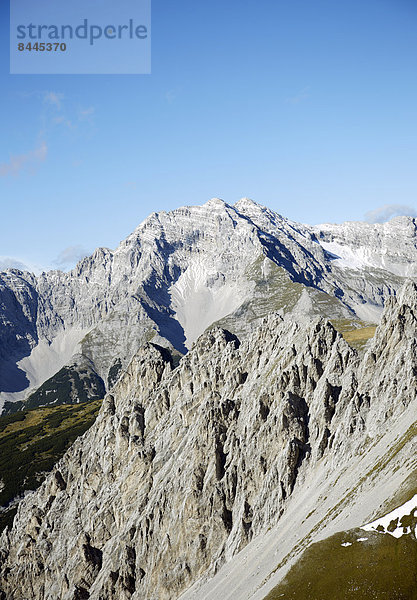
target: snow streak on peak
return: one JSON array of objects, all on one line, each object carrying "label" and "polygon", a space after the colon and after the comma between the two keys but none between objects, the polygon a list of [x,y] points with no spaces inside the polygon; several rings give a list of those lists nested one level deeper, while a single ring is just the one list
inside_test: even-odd
[{"label": "snow streak on peak", "polygon": [[371,224],[363,222],[347,222],[340,224],[325,224],[308,227],[323,249],[329,253],[332,266],[351,270],[376,269],[386,271],[401,277],[417,277],[417,268],[416,264],[417,252],[417,235],[416,220],[410,217],[397,217],[386,223],[380,224]]}]

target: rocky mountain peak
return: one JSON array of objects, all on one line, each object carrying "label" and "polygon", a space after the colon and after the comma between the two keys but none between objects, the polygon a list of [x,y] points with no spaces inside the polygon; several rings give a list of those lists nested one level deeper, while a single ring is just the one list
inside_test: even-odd
[{"label": "rocky mountain peak", "polygon": [[212,207],[217,207],[220,209],[222,209],[228,206],[228,205],[225,201],[220,198],[215,197],[211,199],[203,206]]},{"label": "rocky mountain peak", "polygon": [[0,288],[0,354],[8,357],[0,366],[0,403],[25,399],[66,364],[73,354],[83,354],[91,361],[98,376],[106,383],[113,380],[114,364],[126,367],[140,344],[150,340],[185,353],[206,328],[217,323],[243,339],[264,316],[271,312],[294,313],[300,318],[321,315],[340,321],[378,321],[384,301],[399,288],[405,275],[413,273],[417,251],[414,237],[404,238],[404,249],[389,229],[362,224],[324,227],[320,230],[292,222],[245,197],[233,206],[214,198],[204,205],[152,213],[114,252],[102,247],[83,260],[70,272],[51,271],[38,277],[11,271],[2,277]]},{"label": "rocky mountain peak", "polygon": [[[409,403],[416,399],[415,379],[416,345],[411,336],[395,338],[389,335],[405,318],[409,327],[417,306],[417,288],[412,282],[388,304],[373,344],[362,360],[326,319],[316,318],[308,325],[272,312],[244,340],[216,326],[203,333],[176,367],[169,351],[157,344],[145,343],[136,353],[104,401],[97,422],[77,440],[37,492],[29,494],[20,504],[13,528],[1,536],[1,588],[9,599],[70,600],[74,598],[172,600],[178,598],[193,584],[204,582],[263,539],[269,539],[267,529],[281,532],[271,553],[279,553],[280,543],[296,554],[298,530],[285,530],[286,517],[293,509],[299,520],[299,530],[314,533],[326,527],[327,521],[322,511],[329,494],[335,506],[346,507],[352,501],[342,485],[364,447],[375,454],[386,432],[397,431]],[[246,568],[255,581],[244,581],[249,591],[263,584],[249,562]],[[307,492],[318,495],[322,485],[326,492],[311,513]]]},{"label": "rocky mountain peak", "polygon": [[417,307],[417,283],[411,280],[407,280],[401,288],[393,301],[401,305],[406,305],[413,308]]}]

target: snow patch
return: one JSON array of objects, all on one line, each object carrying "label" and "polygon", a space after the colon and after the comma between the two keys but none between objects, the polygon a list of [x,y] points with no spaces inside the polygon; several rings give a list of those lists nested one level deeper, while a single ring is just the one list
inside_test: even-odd
[{"label": "snow patch", "polygon": [[329,253],[334,257],[332,263],[342,268],[347,268],[355,270],[359,270],[372,265],[368,257],[369,252],[367,248],[361,247],[354,249],[348,246],[340,244],[336,242],[326,242],[320,241],[320,245]]},{"label": "snow patch", "polygon": [[[401,277],[416,277],[417,273],[416,264],[415,225],[408,220],[395,220],[381,225],[371,225],[363,223],[346,223],[339,225],[326,224],[313,226],[311,230],[316,234],[316,240],[324,250],[331,254],[330,259],[332,264],[343,269],[360,270],[367,268],[384,270]],[[323,233],[327,234],[327,242],[322,239]]]},{"label": "snow patch", "polygon": [[348,542],[344,542],[346,543],[342,543],[341,546],[346,547],[348,547],[352,545],[352,543]]},{"label": "snow patch", "polygon": [[[388,533],[394,537],[398,538],[411,532],[412,526],[402,526],[401,523],[402,519],[407,516],[413,519],[417,519],[415,513],[417,509],[417,493],[413,498],[401,506],[397,508],[383,517],[361,527],[364,531],[377,531],[383,533]],[[389,531],[388,528],[392,522],[396,523],[396,527],[391,527]]]}]

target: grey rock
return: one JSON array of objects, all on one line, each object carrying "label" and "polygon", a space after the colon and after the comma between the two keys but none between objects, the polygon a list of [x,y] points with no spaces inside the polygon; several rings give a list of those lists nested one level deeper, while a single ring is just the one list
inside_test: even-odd
[{"label": "grey rock", "polygon": [[108,384],[110,370],[118,360],[124,370],[140,345],[151,340],[183,354],[207,327],[215,323],[245,338],[263,317],[272,311],[293,312],[306,322],[314,316],[377,322],[385,299],[394,294],[407,276],[414,276],[417,256],[415,219],[401,217],[383,225],[352,223],[311,227],[295,223],[247,199],[230,206],[217,198],[199,207],[183,207],[168,213],[153,213],[114,251],[101,247],[69,272],[51,271],[38,277],[12,269],[0,275],[0,402],[23,400],[68,363],[74,354],[82,354],[90,360],[95,371]]},{"label": "grey rock", "polygon": [[[12,529],[4,532],[0,541],[1,587],[8,600],[66,600],[84,597],[92,599],[175,600],[194,583],[212,578],[253,540],[262,539],[268,530],[278,525],[291,509],[292,496],[314,481],[320,469],[336,482],[369,446],[369,441],[400,422],[410,403],[416,400],[417,286],[412,282],[388,302],[372,346],[361,359],[326,319],[316,319],[307,327],[290,316],[270,315],[243,341],[219,327],[203,333],[175,369],[169,350],[150,343],[141,347],[104,402],[97,421],[85,435],[77,440],[37,492],[28,495],[21,503]],[[322,523],[321,504],[316,504],[317,522]]]}]

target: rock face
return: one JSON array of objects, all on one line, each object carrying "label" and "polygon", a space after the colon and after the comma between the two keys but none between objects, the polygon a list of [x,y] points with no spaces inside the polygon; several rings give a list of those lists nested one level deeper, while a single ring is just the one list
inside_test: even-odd
[{"label": "rock face", "polygon": [[410,257],[415,255],[416,249],[416,232],[417,222],[415,218],[405,217],[398,217],[384,224],[369,224],[360,222],[335,225],[327,224],[315,226],[310,229],[316,232],[321,245],[331,253],[335,255],[335,261],[340,267],[349,266],[353,269],[359,270],[363,268],[374,269],[382,269],[398,276],[415,278],[417,274],[417,267],[414,261],[410,261]]},{"label": "rock face", "polygon": [[200,207],[183,207],[168,213],[153,213],[114,251],[101,248],[70,272],[51,271],[38,277],[15,270],[0,274],[0,402],[23,400],[80,354],[90,361],[95,372],[108,386],[110,371],[116,363],[125,368],[141,344],[150,340],[183,353],[208,326],[216,322],[244,339],[263,316],[278,310],[310,317],[320,315],[338,319],[361,319],[377,322],[384,300],[397,290],[406,276],[414,276],[417,256],[415,219],[401,217],[383,225],[350,224],[310,227],[295,223],[245,198],[232,207],[217,198]]},{"label": "rock face", "polygon": [[43,384],[33,393],[28,398],[24,404],[24,407],[29,409],[50,404],[56,405],[65,404],[75,404],[88,401],[101,400],[105,394],[105,386],[103,381],[95,371],[91,362],[82,354],[74,356],[70,363],[65,366],[57,373]]},{"label": "rock face", "polygon": [[[3,532],[0,548],[1,568],[0,588],[6,600],[40,599],[44,600],[109,599],[174,600],[194,584],[219,574],[249,547],[277,526],[276,549],[287,544],[296,556],[298,544],[279,526],[291,517],[293,502],[321,474],[334,491],[362,456],[387,460],[382,441],[394,432],[400,436],[403,417],[416,402],[417,347],[417,287],[411,283],[388,303],[373,343],[361,360],[327,320],[316,319],[307,327],[288,316],[270,315],[243,341],[218,327],[204,333],[175,369],[169,351],[153,343],[142,346],[105,400],[96,423],[83,437],[77,440],[37,492],[30,494],[21,502],[12,530]],[[313,517],[305,497],[297,516],[313,535],[325,527],[324,499],[314,505]],[[209,589],[210,582],[198,592],[186,592],[185,598],[250,598],[252,592],[235,590],[230,594],[220,584]],[[350,506],[350,496],[335,497],[332,510]],[[242,579],[257,575],[249,559]]]}]

